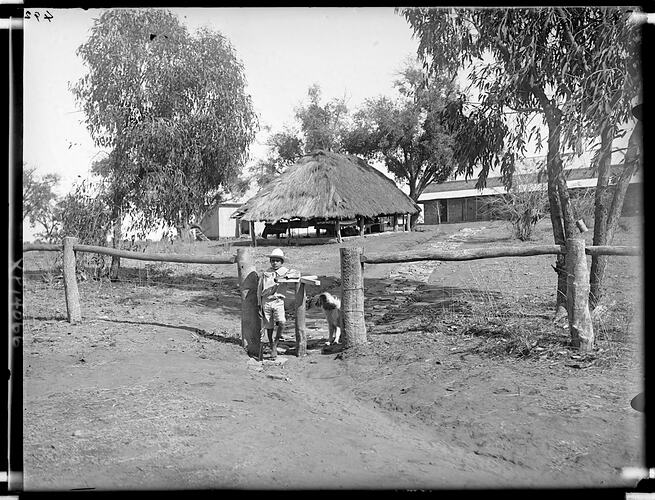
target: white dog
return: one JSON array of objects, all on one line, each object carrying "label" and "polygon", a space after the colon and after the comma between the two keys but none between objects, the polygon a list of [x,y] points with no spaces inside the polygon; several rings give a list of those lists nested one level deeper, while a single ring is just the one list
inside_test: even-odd
[{"label": "white dog", "polygon": [[328,323],[329,335],[327,345],[334,343],[338,344],[343,330],[343,317],[341,309],[341,300],[327,292],[323,292],[316,297],[315,302],[316,305],[321,307],[325,314]]}]

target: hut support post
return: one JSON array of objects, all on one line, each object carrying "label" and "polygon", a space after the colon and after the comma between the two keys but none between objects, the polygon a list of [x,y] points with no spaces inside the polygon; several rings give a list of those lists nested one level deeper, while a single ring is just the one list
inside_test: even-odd
[{"label": "hut support post", "polygon": [[305,283],[300,282],[296,285],[295,300],[295,325],[296,347],[296,354],[298,358],[306,355],[306,346],[307,342],[305,324],[306,300]]},{"label": "hut support post", "polygon": [[345,347],[348,348],[366,344],[367,340],[364,311],[363,265],[361,258],[363,251],[361,247],[346,247],[340,249],[343,324],[343,333],[345,336]]},{"label": "hut support post", "polygon": [[241,295],[241,323],[242,345],[247,350],[248,354],[259,358],[261,354],[261,317],[260,319],[257,297],[257,290],[259,278],[256,270],[254,266],[249,248],[239,248],[237,251],[237,257],[236,261],[238,269],[238,278]]},{"label": "hut support post", "polygon": [[342,242],[341,231],[341,227],[340,222],[341,221],[337,220],[335,222],[335,232],[337,240],[340,244]]},{"label": "hut support post", "polygon": [[398,221],[397,220],[398,215],[396,214],[394,214],[393,217],[393,230],[395,233],[398,229],[397,224]]},{"label": "hut support post", "polygon": [[587,353],[593,349],[594,341],[594,332],[588,303],[589,291],[589,276],[587,268],[587,261],[585,251],[585,242],[583,238],[568,238],[566,243],[567,291],[567,307],[569,328],[573,345],[579,348],[581,353]]},{"label": "hut support post", "polygon": [[250,221],[250,232],[252,244],[253,247],[256,247],[257,245],[255,231],[255,223],[254,221]]},{"label": "hut support post", "polygon": [[365,224],[364,217],[359,217],[358,219],[359,233],[359,237],[364,236],[365,228]]},{"label": "hut support post", "polygon": [[410,222],[411,218],[409,214],[405,214],[404,217],[404,230],[406,231],[410,231]]},{"label": "hut support post", "polygon": [[69,323],[76,323],[81,321],[81,311],[79,297],[79,292],[76,277],[76,264],[75,253],[73,247],[77,243],[77,238],[73,237],[64,237],[63,244],[63,272],[66,304],[67,308],[67,318]]}]

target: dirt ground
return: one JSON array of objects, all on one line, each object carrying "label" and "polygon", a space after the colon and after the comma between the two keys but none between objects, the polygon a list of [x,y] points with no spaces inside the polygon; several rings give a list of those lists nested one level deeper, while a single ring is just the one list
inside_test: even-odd
[{"label": "dirt ground", "polygon": [[[282,351],[293,349],[293,318],[290,314],[277,363],[249,359],[240,343],[240,301],[235,266],[167,264],[123,260],[121,282],[85,280],[79,284],[83,321],[75,326],[67,323],[63,284],[52,265],[55,254],[29,252],[24,261],[24,490],[247,489],[408,489],[554,487],[632,487],[636,481],[622,478],[621,469],[643,464],[644,418],[629,406],[631,398],[643,389],[643,356],[641,330],[641,258],[613,256],[607,281],[606,314],[596,322],[597,348],[591,356],[580,358],[568,344],[568,328],[553,323],[555,283],[554,257],[505,258],[460,262],[429,262],[365,266],[367,347],[339,352],[324,348],[328,325],[317,308],[307,310],[308,356],[299,358]],[[420,230],[346,239],[342,245],[364,246],[364,253],[551,243],[550,226],[542,220],[533,242],[517,242],[501,222],[424,226]],[[321,286],[308,285],[308,296],[324,290],[339,293],[339,243],[319,245],[283,246],[289,267],[320,277]],[[626,220],[614,243],[641,245],[639,220]],[[204,241],[194,245],[194,253],[235,253],[235,246]],[[254,250],[258,269],[264,269],[273,240]]]}]

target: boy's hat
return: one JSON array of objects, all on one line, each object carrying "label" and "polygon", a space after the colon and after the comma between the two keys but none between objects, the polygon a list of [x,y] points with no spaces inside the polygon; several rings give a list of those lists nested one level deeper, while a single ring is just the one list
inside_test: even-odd
[{"label": "boy's hat", "polygon": [[283,251],[279,248],[275,248],[268,257],[271,258],[277,258],[282,260],[283,262],[285,259],[285,257]]}]

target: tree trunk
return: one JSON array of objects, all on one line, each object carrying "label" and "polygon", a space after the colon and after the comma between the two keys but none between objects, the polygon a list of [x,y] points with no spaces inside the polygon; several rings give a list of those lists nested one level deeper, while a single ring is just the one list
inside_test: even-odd
[{"label": "tree trunk", "polygon": [[177,229],[177,237],[182,241],[187,242],[191,241],[191,224],[188,223],[191,218],[188,209],[184,209],[179,211],[179,218],[177,223],[174,228]]},{"label": "tree trunk", "polygon": [[[121,226],[122,220],[122,213],[119,202],[115,198],[114,202],[114,206],[112,211],[113,223],[112,247],[115,249],[120,249],[120,245],[122,238],[122,230]],[[110,281],[118,281],[119,279],[120,257],[116,256],[112,256],[112,260],[110,270]]]},{"label": "tree trunk", "polygon": [[[549,120],[549,129],[547,162],[548,184],[548,195],[550,210],[550,214],[553,231],[554,241],[556,245],[566,245],[566,240],[565,227],[561,204],[562,198],[559,191],[561,184],[558,178],[562,165],[559,153],[560,140],[559,133],[559,121]],[[556,307],[555,318],[559,318],[567,314],[566,308],[567,286],[566,260],[565,255],[558,255],[556,259],[555,269],[557,273]]]},{"label": "tree trunk", "polygon": [[[410,185],[410,191],[409,196],[414,203],[418,204],[418,199],[423,190],[422,188],[420,193],[415,185],[417,181],[414,181],[414,185]],[[409,230],[414,232],[420,213],[411,215],[409,219]]]},{"label": "tree trunk", "polygon": [[[613,241],[614,235],[621,215],[626,194],[632,177],[639,166],[641,157],[641,125],[638,121],[629,139],[624,168],[613,190],[609,209],[607,213],[606,220],[602,220],[604,239],[603,243],[597,243],[594,233],[594,245],[610,245]],[[592,257],[592,272],[590,280],[590,302],[592,310],[599,302],[602,297],[602,284],[608,256],[598,256],[596,267]],[[610,145],[607,171],[608,183],[610,174],[611,152],[611,143]],[[608,196],[605,203],[610,201]],[[598,212],[595,215],[598,220]],[[600,171],[599,173],[599,184],[600,182]]]},{"label": "tree trunk", "polygon": [[[607,217],[611,201],[609,184],[612,146],[615,133],[613,124],[605,122],[601,131],[601,148],[597,166],[598,170],[598,177],[595,195],[593,246],[607,245]],[[594,255],[591,260],[590,277],[590,287],[589,306],[592,311],[599,302],[602,296],[602,288],[605,271],[608,259],[608,255]]]},{"label": "tree trunk", "polygon": [[190,225],[188,220],[184,220],[176,225],[177,234],[179,239],[184,242],[188,242],[191,241],[191,232]]},{"label": "tree trunk", "polygon": [[[571,207],[567,184],[563,174],[563,166],[560,154],[561,118],[563,113],[547,97],[542,87],[533,85],[530,89],[539,102],[544,112],[548,128],[547,170],[548,174],[548,195],[555,243],[559,245],[565,245],[567,237],[572,237],[577,233]],[[567,289],[566,256],[558,255],[555,268],[558,274],[556,298],[556,307],[555,320],[567,316],[567,309],[566,305]]]},{"label": "tree trunk", "polygon": [[611,244],[621,215],[626,193],[631,179],[639,165],[637,161],[630,164],[626,164],[624,169],[614,189],[612,201],[608,215],[607,222],[607,244]]}]

